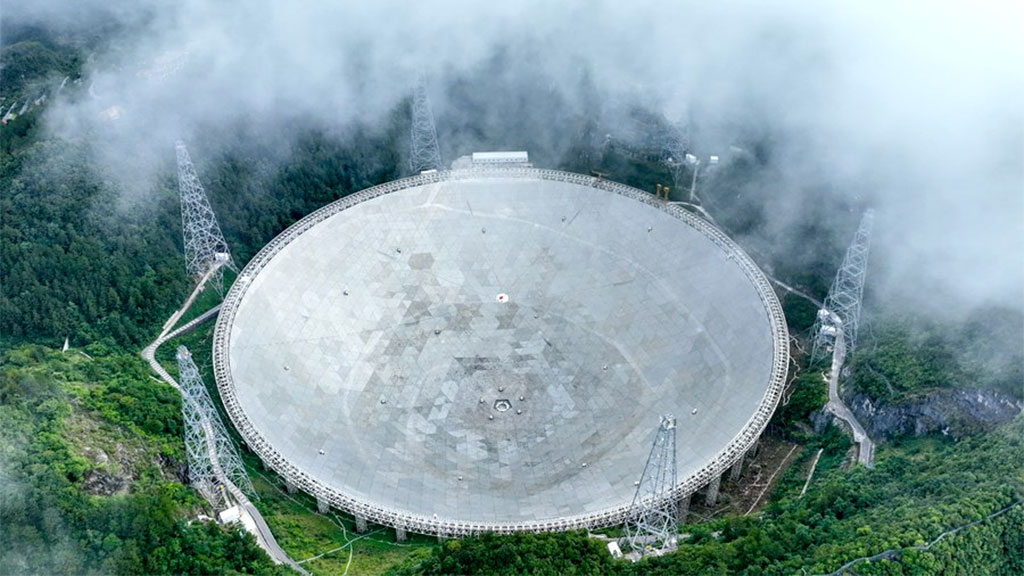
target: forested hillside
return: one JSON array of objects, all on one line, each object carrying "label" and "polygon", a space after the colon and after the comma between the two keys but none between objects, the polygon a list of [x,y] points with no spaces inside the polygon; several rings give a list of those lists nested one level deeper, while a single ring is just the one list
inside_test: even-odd
[{"label": "forested hillside", "polygon": [[[37,131],[34,140],[6,146],[0,175],[0,214],[1,222],[0,266],[5,272],[0,301],[0,333],[6,339],[59,343],[66,336],[78,344],[101,341],[124,346],[142,344],[178,305],[189,287],[181,261],[180,219],[176,185],[171,176],[154,184],[148,199],[126,206],[110,174],[101,174],[88,155],[88,143],[43,136]],[[398,176],[393,132],[358,131],[343,143],[311,130],[296,143],[294,159],[288,164],[264,171],[246,149],[226,151],[199,163],[203,181],[237,261],[242,265],[274,236],[302,216],[339,197]],[[168,170],[173,170],[173,142],[168,144]],[[40,121],[36,115],[16,121],[25,124]]]},{"label": "forested hillside", "polygon": [[[394,570],[392,574],[558,574],[571,572],[593,574],[719,574],[776,575],[829,573],[851,559],[930,543],[943,532],[1017,503],[1011,511],[926,551],[909,550],[888,560],[857,566],[856,574],[869,575],[990,574],[1013,575],[1024,569],[1024,506],[1020,505],[1024,482],[1019,456],[1024,452],[1024,422],[1019,420],[994,434],[955,442],[938,438],[909,439],[880,451],[874,471],[859,466],[848,470],[842,464],[848,442],[835,430],[809,444],[825,448],[809,492],[800,496],[812,451],[792,467],[777,488],[773,500],[761,515],[733,516],[686,525],[678,553],[634,563],[609,561],[603,547],[578,535],[546,536],[484,537],[447,543],[426,557]],[[572,553],[550,552],[561,546]]]},{"label": "forested hillside", "polygon": [[168,316],[187,287],[173,235],[166,232],[179,226],[174,196],[157,196],[154,205],[142,211],[124,212],[117,209],[118,196],[91,167],[84,144],[52,139],[36,141],[6,156],[0,176],[0,185],[5,191],[0,206],[3,221],[0,265],[5,272],[0,310],[0,330],[5,338],[39,340],[57,344],[66,336],[81,344],[102,340],[123,345],[140,343]]},{"label": "forested hillside", "polygon": [[895,313],[887,318],[876,318],[856,356],[855,373],[852,383],[855,388],[879,400],[894,401],[910,395],[918,395],[945,388],[965,388],[997,390],[1019,399],[1024,397],[1024,349],[1020,344],[1024,339],[1024,322],[1019,311],[1009,307],[992,306],[976,310],[961,322],[938,322],[926,317]]},{"label": "forested hillside", "polygon": [[0,574],[223,574],[288,573],[273,566],[248,534],[212,523],[188,523],[203,506],[197,494],[181,485],[183,453],[179,395],[168,386],[153,381],[136,356],[92,346],[87,352],[74,350],[64,354],[36,346],[21,346],[0,356],[0,525]]}]

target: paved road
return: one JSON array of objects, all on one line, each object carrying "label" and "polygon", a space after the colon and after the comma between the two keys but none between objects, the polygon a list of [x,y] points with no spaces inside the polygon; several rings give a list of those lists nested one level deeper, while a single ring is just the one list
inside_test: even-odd
[{"label": "paved road", "polygon": [[[859,451],[858,460],[869,468],[873,468],[873,461],[875,445],[859,422],[840,397],[838,391],[838,382],[839,374],[845,360],[845,344],[843,340],[842,330],[838,332],[834,348],[831,372],[828,378],[829,384],[827,410],[846,422],[853,432],[854,439],[859,445]],[[802,297],[813,303],[820,309],[824,308],[824,304],[805,292],[791,286],[767,274],[770,281],[784,290]],[[690,206],[696,209],[710,221],[715,224],[714,218],[702,207],[684,202],[669,202],[673,204]]]},{"label": "paved road", "polygon": [[834,346],[832,366],[829,376],[828,401],[826,409],[847,423],[853,432],[854,440],[860,445],[858,460],[868,468],[872,468],[875,445],[859,422],[840,397],[838,391],[838,384],[839,374],[845,360],[845,344],[841,329],[837,334]]},{"label": "paved road", "polygon": [[183,326],[171,332],[162,334],[142,351],[141,355],[155,372],[164,380],[177,389],[179,388],[177,383],[155,359],[156,350],[166,341],[180,336],[190,332],[207,320],[217,315],[219,311],[220,306],[219,304],[212,308]]},{"label": "paved road", "polygon": [[[843,338],[842,331],[839,331],[835,342],[831,372],[828,377],[829,385],[829,400],[825,408],[830,412],[846,422],[852,430],[855,442],[859,443],[859,451],[858,460],[869,468],[873,468],[873,461],[875,445],[859,422],[840,397],[838,391],[838,382],[839,374],[845,360],[845,345]],[[784,290],[802,297],[813,303],[820,309],[824,308],[824,304],[805,292],[791,286],[771,276],[766,274],[772,283]],[[714,219],[703,207],[683,202],[669,202],[673,204],[693,207],[714,224]]]},{"label": "paved road", "polygon": [[798,295],[815,304],[815,305],[819,310],[824,308],[824,304],[810,295],[779,280],[773,277],[768,276],[773,283],[783,289],[791,293]]},{"label": "paved road", "polygon": [[[256,527],[255,537],[258,543],[276,563],[288,565],[302,574],[309,576],[309,573],[291,559],[277,543],[273,535],[260,513],[241,490],[227,477],[220,465],[210,439],[215,438],[211,423],[205,417],[202,422],[204,433],[208,440],[207,444],[212,468],[220,483],[227,489],[243,511],[252,519]],[[177,329],[168,331],[191,305],[206,279],[206,276],[181,309],[176,312],[164,327],[158,338],[145,348],[141,354],[153,370],[167,383],[180,391],[178,383],[155,359],[156,351],[164,342],[190,332],[204,322],[216,316],[220,308],[219,304]]]}]

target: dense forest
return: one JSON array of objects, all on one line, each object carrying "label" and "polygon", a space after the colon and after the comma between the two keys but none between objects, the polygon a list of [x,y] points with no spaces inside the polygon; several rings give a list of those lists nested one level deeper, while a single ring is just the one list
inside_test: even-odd
[{"label": "dense forest", "polygon": [[[1024,508],[1021,504],[1022,477],[1019,457],[1024,449],[1024,422],[1018,421],[994,434],[955,442],[938,438],[909,438],[879,453],[874,470],[858,467],[847,469],[842,464],[848,443],[835,428],[809,445],[825,449],[814,478],[814,489],[801,496],[800,491],[805,480],[807,457],[793,466],[776,489],[772,503],[758,516],[732,516],[684,526],[680,552],[635,563],[610,562],[602,545],[581,535],[495,537],[489,536],[449,543],[435,549],[428,557],[411,559],[392,574],[556,574],[561,573],[616,574],[762,574],[829,573],[850,559],[896,549],[891,559],[857,566],[857,575],[985,574],[1020,574],[1024,567]],[[1010,511],[923,552],[908,548],[925,545],[945,531],[1013,505]]]},{"label": "dense forest", "polygon": [[[180,398],[153,378],[137,354],[190,289],[183,265],[172,143],[168,142],[166,167],[141,198],[128,198],[119,178],[94,161],[87,141],[65,138],[47,128],[47,106],[36,106],[0,129],[0,522],[0,574],[287,573],[270,562],[245,533],[194,520],[208,509],[185,484]],[[857,574],[1024,574],[1024,509],[1018,504],[1024,496],[1024,420],[966,429],[962,435],[899,435],[879,449],[874,470],[849,464],[849,443],[835,426],[811,426],[827,396],[818,368],[800,362],[769,432],[803,448],[758,514],[729,513],[684,525],[680,553],[632,564],[612,560],[601,542],[584,534],[484,536],[379,553],[371,571],[398,574],[755,574],[829,573],[847,561],[892,550],[885,558],[857,565]],[[262,129],[281,131],[281,125],[229,124],[189,142],[198,170],[237,262],[244,265],[265,243],[298,219],[334,199],[404,174],[408,114],[405,101],[378,123],[331,130],[300,119],[289,125],[287,150],[259,143]],[[957,321],[890,313],[868,288],[877,310],[869,315],[846,387],[881,402],[898,403],[948,389],[984,389],[1022,398],[1024,322],[1019,311],[987,306]],[[593,170],[646,190],[673,177],[662,163],[605,140],[594,110],[574,110],[556,91],[538,91],[539,105],[527,106],[505,85],[511,76],[489,73],[514,64],[500,51],[473,76],[457,79],[443,89],[460,116],[440,119],[445,156],[452,157],[491,143],[529,149],[537,164],[588,173]],[[780,242],[767,224],[770,201],[752,183],[777,169],[769,142],[759,140],[708,178],[703,204],[772,275],[821,299],[845,248],[842,234],[827,234],[819,214],[859,212],[864,202],[809,206],[801,227]],[[18,99],[82,73],[82,47],[35,29],[5,32],[0,80],[3,96]],[[275,484],[246,453],[273,528],[286,548],[312,556],[332,548],[312,534],[350,526],[350,519],[326,519],[307,510],[300,497],[274,497]],[[786,294],[782,303],[798,346],[813,322],[816,307],[801,296]],[[1009,511],[919,550],[944,532],[1009,507]],[[189,336],[202,360],[209,353],[208,332]],[[801,495],[811,458],[818,449],[823,452],[807,492]],[[328,574],[348,567],[344,561],[308,565]],[[84,86],[70,83],[61,98],[83,98]],[[483,86],[508,98],[487,102],[476,93]],[[578,90],[593,90],[584,74]],[[841,223],[852,232],[856,216]],[[67,336],[71,350],[57,351]]]},{"label": "dense forest", "polygon": [[[21,146],[10,142],[16,136],[5,130],[0,137],[4,149],[0,170],[2,237],[0,264],[5,273],[0,304],[0,333],[7,339],[57,342],[67,335],[75,344],[102,341],[123,346],[141,344],[179,303],[189,283],[181,266],[180,233],[176,183],[170,179],[156,183],[148,202],[127,207],[111,178],[90,161],[87,143],[56,138],[25,140]],[[252,158],[216,149],[217,171],[203,173],[211,203],[216,207],[233,206],[233,210],[220,210],[222,227],[238,261],[244,263],[274,236],[302,216],[340,196],[396,177],[393,134],[366,131],[357,132],[344,144],[311,130],[295,145],[296,160],[268,175]],[[40,115],[18,118],[16,122],[34,132]],[[172,169],[173,143],[168,146],[168,169]]]},{"label": "dense forest", "polygon": [[1019,345],[1024,339],[1024,330],[1019,313],[1011,309],[993,306],[976,310],[960,323],[954,324],[937,322],[931,319],[900,314],[891,316],[868,333],[864,343],[855,358],[853,386],[875,398],[892,401],[914,394],[919,395],[940,388],[967,387],[998,390],[1020,399],[1024,380],[1024,349]]},{"label": "dense forest", "polygon": [[287,573],[273,566],[247,533],[224,528],[212,522],[188,523],[183,517],[203,508],[198,496],[181,484],[183,449],[181,438],[180,396],[167,386],[153,384],[144,365],[133,355],[105,350],[98,345],[66,354],[28,344],[3,353],[0,374],[0,464],[3,494],[0,504],[0,574],[224,574]]}]

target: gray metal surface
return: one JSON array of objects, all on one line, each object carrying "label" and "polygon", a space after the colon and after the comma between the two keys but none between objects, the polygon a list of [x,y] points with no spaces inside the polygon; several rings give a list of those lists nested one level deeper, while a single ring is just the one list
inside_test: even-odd
[{"label": "gray metal surface", "polygon": [[679,415],[677,496],[694,491],[737,460],[761,433],[776,405],[786,371],[788,338],[778,302],[762,274],[730,240],[705,222],[633,188],[574,174],[521,167],[425,174],[369,189],[314,212],[274,240],[247,265],[224,301],[215,334],[214,353],[218,387],[232,420],[248,443],[270,465],[298,487],[375,522],[427,533],[565,529],[621,522],[628,509],[650,444],[652,416],[670,411]]}]

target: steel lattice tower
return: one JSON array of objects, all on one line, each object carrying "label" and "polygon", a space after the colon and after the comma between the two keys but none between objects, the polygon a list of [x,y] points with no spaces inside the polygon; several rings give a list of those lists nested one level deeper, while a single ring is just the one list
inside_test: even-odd
[{"label": "steel lattice tower", "polygon": [[414,175],[426,170],[439,170],[442,166],[434,120],[428,96],[425,78],[421,76],[415,90],[412,106],[412,125],[411,130],[410,169]]},{"label": "steel lattice tower", "polygon": [[668,131],[664,145],[665,163],[671,171],[673,179],[673,188],[680,194],[684,188],[686,172],[685,167],[685,161],[686,155],[690,149],[688,125],[677,125]]},{"label": "steel lattice tower", "polygon": [[240,456],[224,427],[189,351],[182,345],[177,350],[177,359],[179,374],[179,384],[182,395],[182,409],[185,432],[185,443],[190,482],[215,509],[224,501],[224,495],[218,476],[220,472],[247,495],[255,495],[250,479],[245,470]]},{"label": "steel lattice tower", "polygon": [[853,241],[846,254],[824,304],[824,308],[819,310],[813,332],[812,363],[831,353],[830,348],[834,345],[838,331],[842,330],[846,352],[852,352],[856,344],[864,284],[867,268],[871,234],[874,216],[873,210],[868,209],[864,214]]},{"label": "steel lattice tower", "polygon": [[176,144],[182,219],[183,241],[187,273],[198,281],[208,273],[214,271],[209,280],[221,293],[223,274],[220,267],[225,266],[237,271],[232,260],[229,248],[218,225],[217,220],[197,175],[185,145],[179,140]]},{"label": "steel lattice tower", "polygon": [[659,553],[674,549],[677,544],[677,506],[671,495],[677,480],[676,453],[676,419],[671,415],[664,415],[661,419],[650,453],[633,499],[629,516],[625,525],[627,541],[633,552],[641,556],[652,553]]}]

